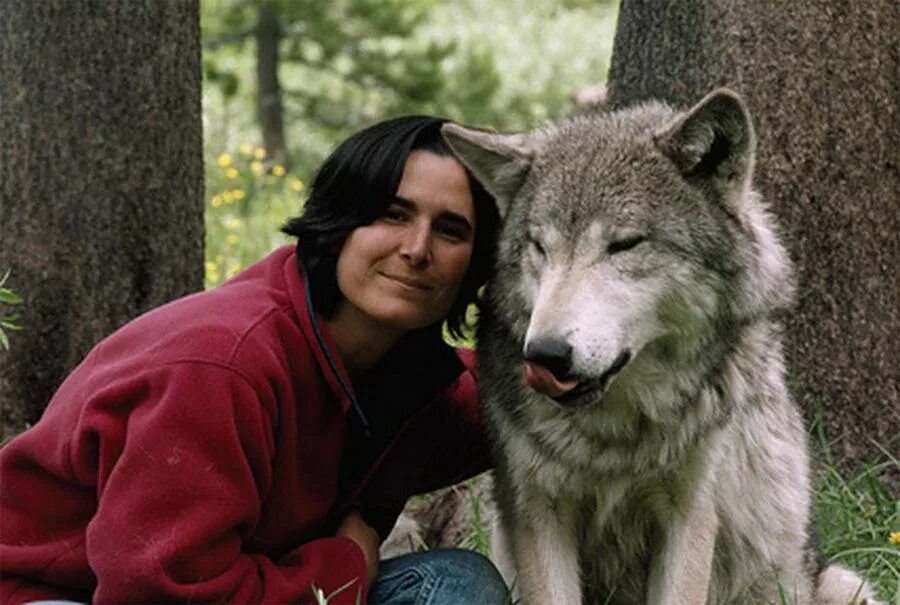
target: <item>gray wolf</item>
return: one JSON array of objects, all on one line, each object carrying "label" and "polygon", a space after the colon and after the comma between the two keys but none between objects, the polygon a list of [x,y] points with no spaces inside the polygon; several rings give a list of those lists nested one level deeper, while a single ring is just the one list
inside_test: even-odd
[{"label": "gray wolf", "polygon": [[499,552],[512,555],[501,567],[514,574],[523,605],[781,603],[780,590],[797,604],[874,603],[872,589],[850,570],[821,563],[812,536],[808,447],[802,419],[786,388],[779,317],[790,307],[794,290],[791,264],[765,204],[752,189],[755,138],[748,112],[738,94],[719,88],[684,113],[654,101],[624,110],[583,114],[529,133],[501,134],[445,125],[442,132],[455,152],[497,200],[503,220],[494,276],[488,284],[477,336],[481,380],[489,428],[496,445],[496,497],[500,515]]}]

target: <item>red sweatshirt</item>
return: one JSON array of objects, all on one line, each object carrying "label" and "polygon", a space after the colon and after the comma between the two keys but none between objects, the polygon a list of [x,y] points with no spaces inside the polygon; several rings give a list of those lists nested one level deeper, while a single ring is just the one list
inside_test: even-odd
[{"label": "red sweatshirt", "polygon": [[[316,337],[293,247],[283,247],[220,287],[172,302],[137,318],[97,345],[61,386],[39,423],[0,449],[0,602],[13,604],[40,599],[66,598],[104,603],[168,602],[311,603],[313,585],[328,594],[350,583],[331,605],[366,602],[366,569],[362,551],[351,539],[333,536],[339,521],[356,506],[384,537],[410,495],[462,480],[488,466],[472,372],[467,370],[451,388],[413,412],[383,452],[368,460],[352,482],[340,478],[339,468],[348,440],[348,417],[355,413],[337,374],[349,381],[322,322],[318,323],[335,365],[333,369]],[[473,355],[460,353],[470,369]]]}]

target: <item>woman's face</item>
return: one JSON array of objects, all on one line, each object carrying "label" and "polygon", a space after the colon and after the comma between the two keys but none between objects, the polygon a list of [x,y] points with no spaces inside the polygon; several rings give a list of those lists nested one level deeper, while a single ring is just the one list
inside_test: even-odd
[{"label": "woman's face", "polygon": [[444,318],[454,303],[470,262],[476,225],[474,207],[465,170],[457,160],[422,150],[412,152],[407,159],[395,199],[381,218],[350,233],[341,250],[337,264],[337,282],[343,296],[336,313],[396,333],[402,333],[430,325]]}]

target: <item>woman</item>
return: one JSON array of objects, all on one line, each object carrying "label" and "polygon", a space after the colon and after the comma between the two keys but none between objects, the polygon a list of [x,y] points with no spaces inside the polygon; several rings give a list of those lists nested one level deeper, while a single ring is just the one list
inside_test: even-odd
[{"label": "woman", "polygon": [[329,596],[331,605],[359,603],[504,603],[507,590],[491,565],[477,554],[451,550],[410,555],[378,564],[378,548],[409,496],[464,479],[487,468],[470,353],[453,351],[442,341],[442,324],[459,333],[467,306],[488,274],[498,218],[492,201],[448,151],[440,136],[441,119],[411,116],[382,123],[358,133],[339,146],[318,172],[303,214],[284,228],[298,239],[298,246],[281,248],[220,287],[170,303],[136,319],[100,343],[62,385],[39,423],[0,450],[3,490],[0,499],[0,600],[8,604],[53,599],[117,603],[148,602],[313,603],[315,591]]}]

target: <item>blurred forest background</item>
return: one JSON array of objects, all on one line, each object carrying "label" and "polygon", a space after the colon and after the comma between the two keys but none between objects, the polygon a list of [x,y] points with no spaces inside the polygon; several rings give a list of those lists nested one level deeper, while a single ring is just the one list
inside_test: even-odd
[{"label": "blurred forest background", "polygon": [[339,0],[248,2],[244,0],[204,0],[201,4],[204,85],[203,103],[206,179],[206,287],[223,281],[286,239],[277,231],[286,218],[299,212],[308,181],[329,152],[352,132],[385,118],[412,113],[440,115],[469,124],[511,130],[530,128],[572,112],[575,93],[603,82],[611,55],[618,3],[610,0]]}]

